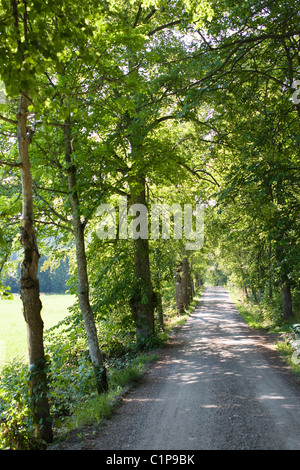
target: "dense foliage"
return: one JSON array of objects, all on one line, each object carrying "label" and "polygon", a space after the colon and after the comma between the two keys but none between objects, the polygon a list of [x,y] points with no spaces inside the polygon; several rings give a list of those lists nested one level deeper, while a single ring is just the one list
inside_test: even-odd
[{"label": "dense foliage", "polygon": [[[4,286],[15,288],[19,276],[26,310],[24,271],[39,250],[39,290],[45,292],[69,289],[78,299],[69,318],[44,337],[45,355],[41,357],[45,380],[34,379],[37,362],[31,362],[30,367],[14,363],[1,372],[0,407],[3,444],[18,448],[40,445],[42,428],[31,417],[40,386],[48,397],[54,424],[59,425],[90,397],[114,387],[118,371],[131,364],[133,376],[139,373],[135,357],[140,351],[159,345],[171,317],[188,308],[195,289],[205,282],[239,287],[258,305],[264,321],[294,322],[300,298],[299,191],[299,135],[300,102],[297,89],[299,79],[299,2],[260,0],[243,1],[145,0],[72,1],[3,0],[0,9],[0,77],[4,84],[0,91],[0,179],[0,267],[2,295],[10,295]],[[120,197],[129,205],[140,204],[149,209],[155,204],[198,204],[205,208],[205,244],[200,250],[186,250],[186,239],[176,239],[173,218],[170,239],[142,237],[130,238],[121,233]],[[99,238],[99,206],[105,204],[115,208],[117,237]],[[30,246],[24,233],[28,220],[35,229],[37,243]],[[24,247],[24,261],[18,265],[13,259]],[[28,172],[25,179],[24,140],[27,144]],[[33,216],[24,216],[28,202],[33,204]],[[31,383],[31,394],[27,392],[26,380]]]}]

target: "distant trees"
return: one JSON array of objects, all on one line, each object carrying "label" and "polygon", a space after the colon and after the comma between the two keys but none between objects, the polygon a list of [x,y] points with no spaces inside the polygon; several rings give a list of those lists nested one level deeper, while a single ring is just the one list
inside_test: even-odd
[{"label": "distant trees", "polygon": [[[69,259],[61,259],[58,266],[51,266],[51,263],[47,263],[47,259],[45,255],[42,255],[40,259],[38,274],[41,293],[61,294],[65,294],[68,289],[68,286],[67,282],[70,276],[69,271]],[[20,275],[20,266],[16,265],[12,271],[8,269],[3,279],[3,284],[8,287],[9,287],[11,292],[18,294],[20,293],[20,287],[19,283]],[[11,263],[15,264],[17,259]]]}]

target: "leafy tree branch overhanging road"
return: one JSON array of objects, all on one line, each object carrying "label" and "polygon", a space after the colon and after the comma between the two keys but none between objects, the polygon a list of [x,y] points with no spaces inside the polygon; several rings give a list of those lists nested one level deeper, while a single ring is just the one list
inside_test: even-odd
[{"label": "leafy tree branch overhanging road", "polygon": [[[0,78],[5,83],[6,97],[1,103],[0,122],[1,157],[0,162],[0,231],[1,271],[3,275],[11,252],[24,248],[21,279],[24,314],[31,340],[29,349],[33,419],[37,437],[51,442],[52,437],[46,366],[43,348],[43,327],[37,275],[41,247],[51,236],[57,241],[53,256],[59,258],[72,253],[72,288],[78,299],[78,310],[84,319],[90,359],[93,365],[96,389],[100,394],[108,388],[106,365],[97,329],[109,312],[125,330],[132,320],[138,347],[143,347],[158,333],[156,316],[159,311],[159,325],[163,327],[163,306],[171,302],[170,291],[188,255],[194,281],[209,275],[210,261],[217,252],[231,279],[258,303],[263,296],[269,306],[278,301],[277,292],[282,298],[280,309],[283,320],[292,321],[299,296],[299,138],[300,105],[293,97],[293,83],[299,78],[299,4],[291,0],[264,2],[255,0],[238,2],[228,0],[203,2],[179,0],[122,1],[52,2],[13,0],[2,3],[0,11]],[[180,240],[169,242],[144,240],[101,242],[93,235],[97,222],[96,211],[100,203],[114,202],[119,195],[146,206],[158,202],[183,204],[199,200],[206,208],[206,242],[201,253],[187,254]],[[177,309],[188,302],[179,299]]]}]

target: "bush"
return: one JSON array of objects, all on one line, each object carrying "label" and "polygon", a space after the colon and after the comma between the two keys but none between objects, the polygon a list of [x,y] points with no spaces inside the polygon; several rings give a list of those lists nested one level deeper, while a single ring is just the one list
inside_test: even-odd
[{"label": "bush", "polygon": [[26,403],[20,400],[21,401],[12,400],[9,408],[1,414],[0,435],[0,449],[23,450],[39,449],[39,448],[43,447],[43,443],[34,438],[34,426],[31,417],[31,413]]},{"label": "bush", "polygon": [[1,372],[0,405],[0,449],[25,450],[33,448],[38,448],[44,444],[37,441],[34,436],[34,424],[31,415],[29,405],[28,376],[28,367],[20,362],[14,361],[9,365],[4,367]]},{"label": "bush", "polygon": [[[105,357],[109,383],[109,393],[97,396],[94,372],[90,359],[85,331],[81,317],[78,313],[78,309],[74,308],[73,314],[66,318],[56,326],[45,332],[45,352],[49,359],[49,373],[48,380],[50,409],[54,424],[54,431],[57,436],[69,429],[97,421],[109,416],[115,405],[115,398],[123,388],[131,384],[136,384],[144,374],[145,364],[155,359],[156,355],[150,355],[147,351],[161,347],[167,338],[167,333],[162,332],[157,336],[152,336],[140,344],[136,344],[132,322],[126,316],[122,319],[120,314],[110,318],[98,318],[98,327],[99,341]],[[34,437],[34,425],[31,418],[28,388],[28,366],[22,363],[14,362],[4,368],[1,372],[0,403],[0,449],[33,449],[42,448],[44,443],[37,441]],[[180,318],[176,314],[176,322]],[[141,355],[141,348],[145,353]]]}]

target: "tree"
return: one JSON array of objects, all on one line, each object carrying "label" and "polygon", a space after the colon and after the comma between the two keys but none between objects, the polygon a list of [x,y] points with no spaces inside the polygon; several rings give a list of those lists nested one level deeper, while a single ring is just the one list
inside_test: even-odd
[{"label": "tree", "polygon": [[[161,160],[163,149],[163,132],[171,132],[165,125],[168,121],[177,121],[179,110],[175,91],[188,81],[188,77],[180,72],[181,62],[186,56],[188,51],[182,35],[190,28],[189,22],[192,18],[192,13],[188,10],[183,2],[172,2],[168,5],[162,2],[147,6],[135,2],[129,6],[121,2],[115,9],[111,24],[117,23],[122,35],[127,34],[123,38],[123,49],[112,50],[112,56],[118,65],[120,76],[119,86],[107,90],[104,102],[98,100],[98,105],[110,109],[111,122],[107,137],[103,139],[101,124],[99,125],[98,140],[104,140],[103,150],[107,156],[107,163],[115,173],[112,184],[116,192],[127,196],[129,203],[147,207],[149,200],[147,189],[151,181],[161,177],[160,172],[167,172],[167,162]],[[142,340],[154,334],[154,320],[155,298],[151,276],[149,256],[150,252],[148,239],[141,234],[133,240],[134,256],[134,280],[130,301],[131,311],[136,324],[137,336]],[[170,157],[170,171],[176,171],[176,162]]]},{"label": "tree", "polygon": [[[222,210],[232,216],[232,207],[239,205],[243,211],[226,220],[231,230],[238,231],[246,221],[246,231],[254,230],[262,243],[254,243],[250,251],[256,260],[265,258],[259,255],[263,243],[265,253],[271,250],[275,259],[272,276],[281,287],[283,302],[283,314],[286,319],[291,318],[291,288],[294,284],[296,266],[299,258],[298,242],[293,227],[297,226],[297,213],[299,205],[299,190],[295,175],[299,168],[297,153],[299,104],[292,102],[292,86],[299,65],[297,59],[299,52],[299,18],[294,2],[268,2],[263,5],[259,2],[212,2],[214,21],[206,22],[207,30],[198,33],[202,40],[194,57],[201,65],[198,79],[189,85],[185,101],[185,110],[197,109],[197,103],[205,101],[211,105],[212,111],[205,125],[210,126],[215,143],[210,149],[214,170],[220,173],[221,168],[224,175],[221,180],[222,189],[218,197]],[[261,263],[255,269],[258,278]],[[287,216],[287,204],[291,208]]]},{"label": "tree", "polygon": [[0,25],[2,46],[1,63],[1,77],[5,83],[8,99],[13,99],[19,95],[20,102],[16,121],[6,116],[1,116],[2,121],[18,125],[18,142],[20,162],[16,165],[6,161],[9,166],[20,166],[21,172],[23,202],[21,236],[20,240],[24,248],[24,259],[21,266],[21,296],[24,308],[24,315],[28,328],[30,376],[33,415],[36,428],[36,436],[48,442],[52,440],[52,432],[47,393],[46,366],[43,345],[43,323],[41,317],[42,305],[39,296],[39,285],[37,277],[39,254],[34,226],[33,187],[32,170],[29,149],[38,125],[29,117],[35,107],[44,115],[48,100],[40,95],[40,86],[51,62],[51,70],[60,69],[60,53],[66,47],[83,50],[87,34],[91,34],[91,28],[87,25],[86,20],[91,5],[86,5],[86,10],[80,5],[69,2],[60,2],[55,4],[14,0],[2,4]]},{"label": "tree", "polygon": [[67,174],[68,188],[72,213],[72,222],[76,248],[77,269],[78,283],[78,296],[80,309],[83,317],[88,340],[90,356],[94,368],[98,393],[100,394],[108,390],[108,385],[105,366],[104,365],[103,357],[100,351],[94,317],[89,298],[89,286],[86,255],[85,249],[84,230],[85,226],[82,222],[80,216],[80,204],[77,189],[76,167],[72,161],[71,126],[71,120],[68,119],[64,128],[65,156],[65,160],[67,167]]},{"label": "tree", "polygon": [[[20,71],[17,75],[17,79],[13,80],[12,88],[19,87],[21,91],[17,116],[18,134],[18,144],[21,174],[23,200],[22,205],[22,220],[20,241],[24,248],[24,257],[21,267],[21,279],[20,283],[24,314],[28,332],[28,345],[30,369],[30,385],[32,400],[32,408],[36,431],[36,437],[48,442],[52,441],[52,428],[49,416],[49,406],[47,392],[46,364],[43,343],[43,322],[41,316],[42,306],[39,295],[39,283],[37,277],[39,254],[33,222],[33,198],[32,177],[29,154],[29,146],[32,136],[28,128],[28,107],[31,102],[29,96],[30,90],[27,82],[28,74],[22,71],[20,66]],[[16,64],[24,65],[28,59],[26,48],[28,41],[27,5],[25,3],[22,13],[17,2],[13,0],[7,10],[2,9],[3,20],[1,25],[7,28],[9,32],[4,57],[4,64],[8,59],[8,65],[4,79],[7,84],[7,70],[11,71]],[[7,44],[10,39],[9,49]]]}]

